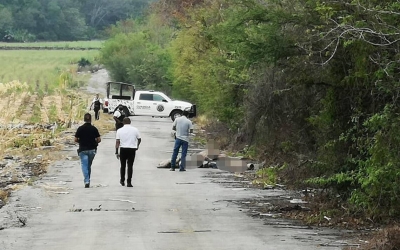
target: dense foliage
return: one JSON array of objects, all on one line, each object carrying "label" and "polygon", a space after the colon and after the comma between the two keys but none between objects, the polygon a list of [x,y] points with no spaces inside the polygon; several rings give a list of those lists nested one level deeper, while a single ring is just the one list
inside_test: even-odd
[{"label": "dense foliage", "polygon": [[102,52],[102,60],[117,80],[133,82],[143,85],[151,84],[165,89],[172,83],[172,90],[175,96],[183,97],[198,104],[200,111],[224,125],[234,138],[230,145],[247,145],[253,155],[266,162],[279,168],[281,176],[298,185],[319,187],[339,194],[342,200],[347,202],[350,210],[368,215],[371,219],[400,215],[400,150],[399,48],[400,33],[398,27],[400,15],[400,5],[395,1],[275,0],[175,0],[171,1],[159,1],[151,7],[149,16],[143,21],[122,22],[112,28],[113,38],[108,41]]},{"label": "dense foliage", "polygon": [[138,17],[142,15],[144,9],[150,1],[148,0],[115,0],[111,1],[107,0],[4,0],[0,2],[0,40],[14,42],[23,42],[41,40],[51,41],[60,40],[65,41],[93,39],[99,36],[99,32],[106,27],[119,21],[131,17]]}]

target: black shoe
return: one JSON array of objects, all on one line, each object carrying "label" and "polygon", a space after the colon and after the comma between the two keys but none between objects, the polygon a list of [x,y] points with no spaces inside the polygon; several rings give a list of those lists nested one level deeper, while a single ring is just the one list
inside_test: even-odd
[{"label": "black shoe", "polygon": [[85,188],[89,188],[90,186],[90,184],[89,183],[85,183]]},{"label": "black shoe", "polygon": [[175,171],[175,168],[170,168],[170,171]]},{"label": "black shoe", "polygon": [[125,185],[124,181],[120,181],[121,186],[125,186]]},{"label": "black shoe", "polygon": [[180,172],[187,171],[185,169],[181,169],[179,170]]},{"label": "black shoe", "polygon": [[131,183],[127,183],[127,187],[133,187]]}]

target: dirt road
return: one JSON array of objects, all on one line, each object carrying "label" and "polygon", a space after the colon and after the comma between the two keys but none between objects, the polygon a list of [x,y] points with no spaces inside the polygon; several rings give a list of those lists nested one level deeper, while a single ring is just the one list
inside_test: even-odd
[{"label": "dirt road", "polygon": [[106,82],[110,81],[110,78],[107,71],[103,69],[100,70],[92,74],[91,78],[88,83],[88,85],[86,88],[86,92],[93,94],[99,94],[101,98],[105,98],[104,97],[106,93]]},{"label": "dirt road", "polygon": [[335,232],[319,229],[313,229],[285,224],[267,225],[263,220],[250,218],[236,205],[229,201],[263,196],[270,197],[284,195],[283,191],[226,188],[205,177],[209,173],[220,173],[218,169],[190,169],[186,172],[171,172],[166,169],[156,169],[157,164],[162,160],[169,158],[173,142],[170,136],[170,119],[142,117],[133,117],[133,125],[138,127],[142,134],[143,141],[136,160],[134,169],[133,188],[123,187],[119,184],[119,163],[114,155],[114,131],[104,135],[94,162],[92,177],[92,187],[88,189],[83,188],[83,179],[74,147],[67,149],[64,156],[71,160],[58,161],[49,168],[49,173],[40,180],[14,193],[11,198],[11,202],[0,210],[0,218],[4,229],[0,231],[0,249],[52,249],[64,250],[95,249],[164,249],[230,249],[341,249],[332,245],[340,245]]},{"label": "dirt road", "polygon": [[[312,249],[340,249],[339,232],[325,229],[314,229],[278,219],[267,220],[251,218],[240,205],[240,201],[263,197],[276,197],[286,195],[284,190],[263,190],[227,187],[216,182],[213,176],[223,173],[217,169],[190,169],[186,172],[171,172],[166,169],[156,169],[157,163],[170,157],[173,141],[170,135],[171,127],[170,119],[144,117],[133,117],[132,125],[138,127],[141,132],[143,141],[138,152],[134,168],[133,188],[123,187],[119,185],[119,163],[114,155],[115,131],[104,135],[93,164],[91,188],[85,189],[75,146],[68,147],[63,151],[64,159],[51,165],[47,174],[40,179],[12,193],[9,203],[0,210],[0,249],[7,250],[31,249],[50,250],[130,249],[141,250],[215,249],[219,250],[228,249],[275,249],[307,250]],[[98,73],[89,84],[89,93],[102,92],[108,75],[104,71]]]}]

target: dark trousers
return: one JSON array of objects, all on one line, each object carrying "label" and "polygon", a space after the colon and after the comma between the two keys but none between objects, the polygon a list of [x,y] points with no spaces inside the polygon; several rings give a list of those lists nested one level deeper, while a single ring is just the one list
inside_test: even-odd
[{"label": "dark trousers", "polygon": [[94,108],[95,116],[95,120],[99,120],[99,116],[100,112],[99,113],[100,108]]},{"label": "dark trousers", "polygon": [[121,122],[122,123],[116,123],[115,125],[116,131],[124,126],[125,125]]},{"label": "dark trousers", "polygon": [[120,161],[121,165],[120,170],[120,177],[121,177],[120,181],[123,182],[125,181],[126,164],[128,168],[127,179],[127,183],[131,183],[131,181],[133,173],[133,164],[135,159],[136,149],[132,148],[120,148]]}]

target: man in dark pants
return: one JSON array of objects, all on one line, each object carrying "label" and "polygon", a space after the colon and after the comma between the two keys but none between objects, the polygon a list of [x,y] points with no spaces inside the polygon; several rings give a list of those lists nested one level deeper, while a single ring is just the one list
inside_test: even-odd
[{"label": "man in dark pants", "polygon": [[92,106],[95,113],[95,120],[99,120],[99,115],[102,104],[103,105],[102,101],[99,97],[99,94],[96,94],[96,97],[94,98],[90,107],[89,110],[91,110]]},{"label": "man in dark pants", "polygon": [[132,187],[132,181],[131,183],[133,172],[133,165],[135,158],[136,152],[138,149],[141,142],[141,138],[138,129],[130,125],[131,121],[129,117],[124,117],[123,122],[124,126],[116,131],[116,146],[115,144],[117,160],[118,158],[121,164],[120,171],[120,183],[123,187],[125,184],[125,179],[126,165],[128,165],[127,178],[126,177],[127,183],[127,187]]},{"label": "man in dark pants", "polygon": [[98,143],[102,142],[100,136],[98,129],[90,123],[92,119],[90,113],[86,113],[84,116],[84,121],[85,123],[78,128],[75,134],[75,142],[79,142],[78,154],[80,158],[82,171],[84,178],[85,188],[89,188],[90,184],[91,169],[92,163],[96,154]]}]

